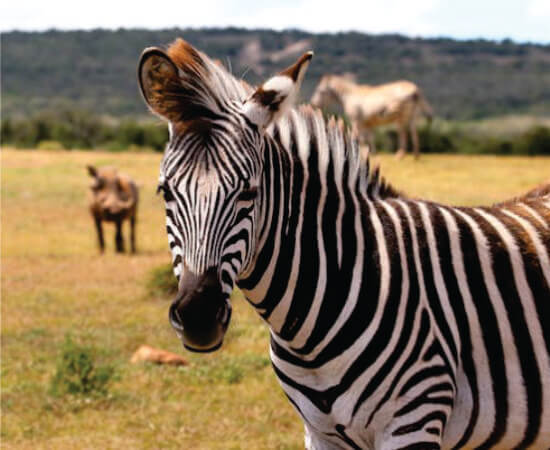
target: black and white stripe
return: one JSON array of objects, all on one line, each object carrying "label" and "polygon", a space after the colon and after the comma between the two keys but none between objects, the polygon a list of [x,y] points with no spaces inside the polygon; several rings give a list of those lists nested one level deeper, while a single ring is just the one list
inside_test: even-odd
[{"label": "black and white stripe", "polygon": [[[203,119],[172,134],[161,168],[161,185],[166,194],[168,234],[177,277],[186,269],[198,273],[217,266],[225,290],[230,291],[236,283],[271,328],[271,360],[284,391],[305,422],[307,448],[437,449],[442,448],[550,448],[550,195],[527,196],[489,208],[455,208],[404,197],[388,186],[368,164],[360,161],[356,141],[334,119],[326,123],[320,112],[304,107],[291,110],[273,124],[257,123],[262,114],[250,115],[244,98],[219,95],[215,119]],[[233,83],[233,78],[218,67],[215,77],[204,77],[210,92],[217,93],[216,82]],[[272,98],[263,91],[247,100]]]}]

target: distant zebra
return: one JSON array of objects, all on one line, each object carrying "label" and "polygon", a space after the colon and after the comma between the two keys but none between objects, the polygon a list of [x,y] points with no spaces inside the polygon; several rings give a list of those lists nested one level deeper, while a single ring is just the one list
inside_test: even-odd
[{"label": "distant zebra", "polygon": [[229,295],[236,283],[271,328],[271,362],[285,392],[305,422],[306,448],[427,449],[452,448],[550,448],[550,195],[530,196],[492,208],[455,208],[402,197],[365,164],[360,163],[356,140],[336,121],[325,122],[321,113],[308,107],[290,108],[312,55],[304,54],[297,63],[252,91],[188,44],[178,39],[167,51],[156,48],[145,49],[139,64],[140,88],[151,110],[169,121],[170,139],[161,165],[159,185],[166,202],[167,231],[180,292],[170,308],[170,321],[187,349],[206,353],[220,347],[230,319]]},{"label": "distant zebra", "polygon": [[425,115],[431,124],[433,113],[432,109],[418,86],[410,81],[402,80],[376,85],[358,84],[347,76],[335,75],[324,75],[314,92],[311,101],[313,106],[330,110],[336,108],[347,116],[369,147],[371,151],[375,151],[373,129],[381,125],[392,124],[397,125],[398,135],[398,149],[396,155],[399,159],[407,153],[407,137],[410,133],[414,156],[418,158],[420,154],[418,134],[416,128],[416,122],[420,114]]}]

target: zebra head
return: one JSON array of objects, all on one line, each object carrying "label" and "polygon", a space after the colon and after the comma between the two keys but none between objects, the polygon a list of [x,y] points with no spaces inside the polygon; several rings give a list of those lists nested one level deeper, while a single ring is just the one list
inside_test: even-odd
[{"label": "zebra head", "polygon": [[344,75],[327,75],[323,76],[312,95],[310,103],[314,106],[332,113],[339,114],[343,114],[342,94],[348,91],[354,81],[348,73]]},{"label": "zebra head", "polygon": [[170,321],[185,347],[193,351],[208,352],[220,347],[231,316],[230,295],[237,280],[252,269],[262,213],[262,200],[265,196],[263,154],[269,138],[266,128],[292,104],[312,54],[307,52],[292,66],[270,79],[255,91],[244,83],[236,79],[217,64],[182,40],[178,40],[165,51],[159,48],[148,48],[142,54],[138,68],[139,83],[144,99],[151,110],[169,123],[170,137],[160,169],[159,190],[164,194],[168,239],[172,253],[174,272],[178,280],[178,293],[170,308]]}]

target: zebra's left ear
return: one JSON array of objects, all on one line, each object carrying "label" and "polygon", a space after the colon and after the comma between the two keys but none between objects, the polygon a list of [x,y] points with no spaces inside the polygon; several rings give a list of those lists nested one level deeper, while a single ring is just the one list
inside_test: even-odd
[{"label": "zebra's left ear", "polygon": [[245,114],[251,122],[255,123],[259,128],[263,130],[282,115],[287,110],[291,108],[298,93],[305,73],[310,61],[313,56],[313,52],[309,51],[300,57],[296,63],[264,82],[244,104],[243,108]]}]

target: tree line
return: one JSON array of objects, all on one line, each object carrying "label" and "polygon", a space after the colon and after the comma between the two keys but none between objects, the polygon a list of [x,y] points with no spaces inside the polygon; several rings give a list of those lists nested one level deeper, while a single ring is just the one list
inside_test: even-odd
[{"label": "tree line", "polygon": [[[117,120],[109,119],[82,110],[68,110],[59,112],[41,112],[31,116],[22,118],[4,118],[1,122],[2,144],[27,149],[32,148],[56,150],[65,149],[98,149],[110,151],[140,150],[163,151],[168,140],[167,124],[159,121],[141,121],[131,118]],[[437,120],[433,126],[423,125],[419,127],[420,148],[422,153],[512,154],[519,155],[550,155],[550,128],[539,124],[535,124],[515,133],[504,134],[500,132],[488,133],[474,132],[459,122],[444,122],[445,126],[439,126]],[[376,129],[376,146],[382,151],[394,151],[397,146],[397,132],[393,129]]]},{"label": "tree line", "polygon": [[356,32],[312,34],[296,30],[277,31],[226,28],[222,29],[177,29],[155,30],[132,29],[79,31],[11,32],[2,34],[2,107],[4,116],[14,117],[54,109],[84,109],[100,115],[123,116],[145,116],[147,112],[137,91],[136,66],[141,51],[147,46],[168,44],[177,37],[182,37],[212,57],[220,59],[235,75],[255,84],[283,68],[297,57],[297,52],[289,52],[290,46],[303,43],[301,51],[313,49],[316,55],[302,87],[303,100],[307,101],[322,75],[329,73],[353,73],[361,83],[377,84],[398,79],[408,79],[420,85],[438,117],[455,120],[474,119],[496,115],[525,113],[550,116],[550,45],[520,44],[507,40],[499,41],[407,38],[399,35],[372,35]]},{"label": "tree line", "polygon": [[102,149],[112,151],[124,151],[132,148],[162,151],[168,139],[168,132],[166,124],[159,122],[141,122],[132,118],[118,120],[112,119],[106,119],[89,112],[78,110],[68,110],[59,112],[41,112],[29,117],[11,118],[2,118],[1,127],[2,145],[9,145],[19,148],[60,149]]}]

